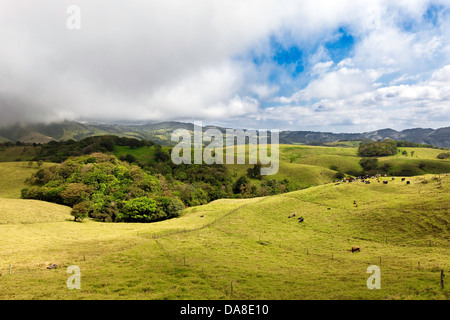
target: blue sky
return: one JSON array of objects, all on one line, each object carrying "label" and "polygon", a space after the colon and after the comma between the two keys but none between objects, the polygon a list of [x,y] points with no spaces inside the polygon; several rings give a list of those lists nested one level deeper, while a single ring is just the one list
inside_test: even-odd
[{"label": "blue sky", "polygon": [[[195,121],[232,127],[343,132],[361,132],[390,127],[399,130],[415,127],[439,128],[450,125],[450,4],[443,0],[358,1],[350,0],[331,1],[264,0],[228,1],[202,0],[135,1],[117,0],[110,2],[79,0],[51,0],[41,3],[29,0],[0,3],[0,114],[0,125],[23,122],[74,120],[104,122]],[[67,28],[67,20],[76,18],[66,11],[69,5],[77,5],[81,13],[79,30]]]}]

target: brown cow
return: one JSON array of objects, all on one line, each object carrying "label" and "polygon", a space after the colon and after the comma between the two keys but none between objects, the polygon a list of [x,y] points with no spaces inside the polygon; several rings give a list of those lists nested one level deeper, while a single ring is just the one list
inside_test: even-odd
[{"label": "brown cow", "polygon": [[356,251],[359,252],[360,252],[360,247],[358,246],[353,246],[351,250],[352,252],[352,253]]}]

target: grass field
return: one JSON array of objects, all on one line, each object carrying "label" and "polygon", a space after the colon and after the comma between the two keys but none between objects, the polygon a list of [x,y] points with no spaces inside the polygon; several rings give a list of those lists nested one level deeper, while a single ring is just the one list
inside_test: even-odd
[{"label": "grass field", "polygon": [[[359,183],[327,184],[277,196],[240,200],[218,200],[206,205],[190,208],[179,218],[149,224],[131,223],[104,223],[87,220],[81,223],[68,220],[68,208],[43,203],[27,213],[25,200],[3,200],[0,204],[0,239],[2,246],[0,253],[0,299],[357,299],[450,299],[449,285],[442,291],[439,284],[441,270],[450,273],[449,223],[450,175],[429,175],[409,178],[412,183],[408,186],[398,178],[387,185],[373,181],[370,185]],[[76,264],[81,270],[81,290],[68,290],[66,267]],[[369,290],[366,285],[369,265],[378,265],[381,271],[381,290]],[[305,217],[303,224],[289,217],[294,214]],[[360,253],[352,253],[349,249],[356,244],[362,248]],[[57,263],[60,267],[49,271],[45,266]]]},{"label": "grass field", "polygon": [[[0,165],[0,198],[9,198],[16,199],[20,198],[21,194],[21,190],[26,187],[25,180],[31,176],[35,172],[40,168],[34,161],[32,164],[27,162],[2,162]],[[55,164],[43,163],[42,168],[53,165]]]}]

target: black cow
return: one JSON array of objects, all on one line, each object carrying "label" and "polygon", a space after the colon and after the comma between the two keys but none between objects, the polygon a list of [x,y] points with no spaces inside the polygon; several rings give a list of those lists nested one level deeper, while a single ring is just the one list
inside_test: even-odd
[{"label": "black cow", "polygon": [[409,185],[410,183],[410,181],[407,181],[406,184]]},{"label": "black cow", "polygon": [[389,181],[385,180],[384,179],[383,184],[388,184],[388,182]]}]

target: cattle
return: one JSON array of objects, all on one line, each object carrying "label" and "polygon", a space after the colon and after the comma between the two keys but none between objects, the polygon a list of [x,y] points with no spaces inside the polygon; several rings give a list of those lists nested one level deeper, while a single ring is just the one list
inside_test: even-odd
[{"label": "cattle", "polygon": [[55,269],[59,266],[57,264],[54,264],[47,266],[47,269]]},{"label": "cattle", "polygon": [[410,185],[410,181],[406,181],[406,184],[409,185]]},{"label": "cattle", "polygon": [[298,219],[299,223],[303,222],[305,220],[303,219],[305,218],[301,217],[299,218]]},{"label": "cattle", "polygon": [[360,252],[360,247],[358,246],[353,246],[351,250],[353,254],[353,252]]},{"label": "cattle", "polygon": [[296,216],[295,212],[292,216],[292,217],[296,217]]},{"label": "cattle", "polygon": [[405,181],[406,178],[401,178],[402,183],[404,181]]},{"label": "cattle", "polygon": [[383,184],[388,184],[388,182],[389,181],[385,180],[384,179]]},{"label": "cattle", "polygon": [[390,179],[395,180],[395,178],[393,177]]}]

